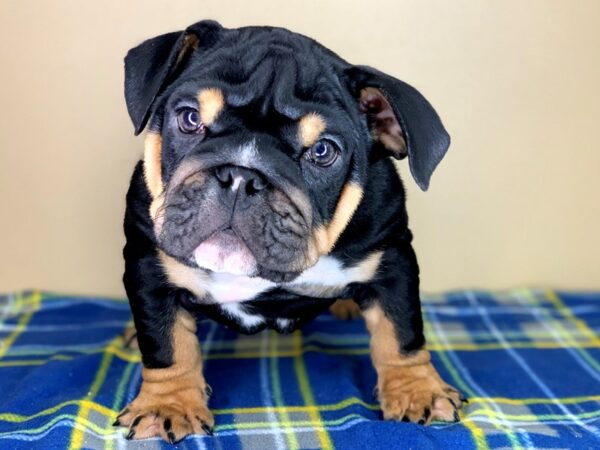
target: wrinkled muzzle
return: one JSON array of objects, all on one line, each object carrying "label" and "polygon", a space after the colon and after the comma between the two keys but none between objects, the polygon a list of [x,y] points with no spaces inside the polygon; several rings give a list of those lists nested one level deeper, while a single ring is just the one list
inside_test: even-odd
[{"label": "wrinkled muzzle", "polygon": [[290,280],[317,262],[318,253],[313,231],[313,217],[308,196],[303,187],[300,171],[280,151],[257,151],[256,142],[230,150],[209,151],[205,149],[196,154],[186,157],[168,181],[163,203],[156,213],[155,230],[161,248],[167,253],[190,265],[197,266],[216,272],[223,272],[237,275],[258,276],[278,282]]}]

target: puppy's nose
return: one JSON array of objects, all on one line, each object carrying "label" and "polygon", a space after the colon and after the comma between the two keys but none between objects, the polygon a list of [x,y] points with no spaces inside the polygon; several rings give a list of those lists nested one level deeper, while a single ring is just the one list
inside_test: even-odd
[{"label": "puppy's nose", "polygon": [[236,166],[228,165],[215,168],[215,176],[223,189],[230,189],[234,192],[241,191],[248,195],[253,195],[266,188],[268,184],[265,178],[261,174],[254,170]]}]

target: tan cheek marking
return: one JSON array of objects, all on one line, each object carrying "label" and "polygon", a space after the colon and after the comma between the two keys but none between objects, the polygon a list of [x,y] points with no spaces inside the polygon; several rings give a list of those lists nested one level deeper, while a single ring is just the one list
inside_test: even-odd
[{"label": "tan cheek marking", "polygon": [[161,168],[161,157],[162,139],[159,133],[150,131],[146,136],[144,146],[144,175],[146,184],[152,198],[156,198],[163,192],[163,186]]},{"label": "tan cheek marking", "polygon": [[323,226],[318,228],[315,233],[315,237],[319,249],[322,254],[327,254],[333,249],[339,237],[346,227],[359,205],[363,195],[363,190],[361,186],[352,182],[348,182],[343,188],[339,198],[333,218],[327,226]]},{"label": "tan cheek marking", "polygon": [[299,140],[303,147],[310,147],[316,143],[321,133],[325,130],[326,124],[324,119],[319,115],[315,113],[309,113],[300,119],[298,131],[299,135]]},{"label": "tan cheek marking", "polygon": [[198,101],[200,109],[200,116],[204,125],[209,126],[213,123],[224,107],[224,99],[222,91],[216,88],[208,88],[200,91],[198,95]]},{"label": "tan cheek marking", "polygon": [[161,234],[164,224],[164,216],[163,209],[165,201],[164,191],[162,194],[152,200],[149,210],[150,217],[154,224],[154,230],[155,236],[159,236]]},{"label": "tan cheek marking", "polygon": [[165,253],[159,250],[158,255],[168,280],[175,286],[186,289],[196,296],[199,299],[203,299],[207,294],[207,293],[204,287],[208,281],[208,275],[202,270],[189,267],[182,264],[178,261]]}]

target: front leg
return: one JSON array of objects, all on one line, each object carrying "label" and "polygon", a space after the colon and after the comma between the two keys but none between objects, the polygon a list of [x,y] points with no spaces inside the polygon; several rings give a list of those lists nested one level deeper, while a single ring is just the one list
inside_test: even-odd
[{"label": "front leg", "polygon": [[[130,296],[143,364],[141,388],[136,398],[121,411],[114,425],[129,427],[127,439],[140,439],[159,436],[171,443],[177,442],[189,434],[211,434],[214,421],[207,405],[208,397],[207,385],[202,374],[202,362],[200,348],[196,334],[196,319],[177,305],[176,293],[160,288]],[[152,296],[148,297],[150,293],[164,295],[163,299]]]},{"label": "front leg", "polygon": [[200,348],[196,334],[196,320],[181,307],[181,298],[190,294],[169,284],[157,252],[152,222],[149,213],[151,199],[145,185],[141,163],[136,167],[128,193],[124,229],[127,241],[123,252],[125,264],[124,284],[130,304],[137,333],[137,341],[142,357],[142,384],[138,395],[118,416],[115,425],[129,427],[127,439],[138,439],[160,436],[167,441],[173,443],[192,433],[210,434],[215,420],[207,407],[208,391],[202,372],[202,362]]},{"label": "front leg", "polygon": [[429,353],[425,348],[419,293],[418,267],[412,247],[408,244],[401,248],[388,250],[384,262],[389,271],[373,287],[377,297],[363,305],[363,315],[371,335],[371,357],[378,376],[377,390],[384,418],[428,424],[433,420],[459,421],[457,410],[462,406],[463,399],[456,389],[448,385],[442,380],[431,362]]}]

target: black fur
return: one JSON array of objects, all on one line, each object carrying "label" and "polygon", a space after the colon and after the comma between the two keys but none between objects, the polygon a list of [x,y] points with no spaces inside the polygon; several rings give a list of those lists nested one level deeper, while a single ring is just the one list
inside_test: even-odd
[{"label": "black fur", "polygon": [[148,211],[150,199],[143,177],[143,169],[141,161],[135,169],[127,196],[127,205],[124,223],[126,242],[123,252],[125,261],[124,284],[132,311],[143,364],[149,368],[163,368],[172,365],[172,349],[170,343],[170,332],[178,305],[178,296],[185,295],[183,291],[175,289],[167,284],[156,254],[156,242],[154,238],[153,227]]},{"label": "black fur", "polygon": [[[420,349],[424,342],[419,296],[419,269],[411,243],[404,189],[394,167],[380,143],[372,141],[366,117],[359,110],[357,100],[363,87],[377,87],[388,97],[406,138],[411,172],[422,190],[428,188],[430,175],[446,152],[450,140],[432,106],[411,86],[368,67],[353,66],[309,38],[279,28],[255,27],[228,30],[213,22],[200,22],[181,32],[156,37],[131,50],[125,60],[127,106],[137,134],[147,125],[163,136],[162,177],[167,187],[183,161],[200,161],[209,181],[192,189],[167,188],[165,214],[167,226],[158,236],[149,213],[151,199],[145,183],[142,164],[136,166],[127,197],[125,263],[124,281],[134,317],[145,367],[166,367],[173,363],[170,333],[177,308],[182,307],[230,325],[241,332],[255,332],[267,326],[286,333],[303,324],[327,308],[338,297],[353,298],[364,308],[376,300],[395,325],[400,351],[409,352]],[[246,242],[255,255],[259,253],[257,275],[278,282],[298,277],[291,264],[295,252],[303,253],[304,240],[313,228],[331,221],[342,187],[350,181],[364,189],[363,200],[330,255],[347,268],[377,249],[385,252],[377,275],[367,283],[351,283],[333,298],[311,298],[291,293],[280,285],[241,305],[246,313],[263,315],[265,322],[249,329],[227,314],[209,298],[197,299],[189,292],[169,283],[158,260],[158,248],[193,268],[189,253],[216,230],[235,224],[238,233],[250,235],[257,230],[250,212],[234,217],[234,207],[218,212],[213,205],[224,203],[213,174],[216,168],[236,165],[240,157],[238,148],[250,138],[257,142],[261,155],[244,167],[260,174],[285,201],[286,216],[291,223],[278,223],[271,233],[281,233],[270,241],[257,237]],[[218,87],[226,97],[226,107],[204,139],[182,136],[176,128],[175,111],[189,105],[201,87]],[[327,122],[326,134],[344,149],[334,165],[323,169],[306,162],[294,128],[298,119],[309,112],[318,112]],[[250,201],[263,224],[270,224],[273,199],[254,196]],[[198,36],[199,48],[186,51],[186,34]],[[294,200],[294,191],[309,198],[310,212]],[[262,254],[264,246],[270,249],[268,254]],[[295,239],[288,231],[294,227]]]}]

